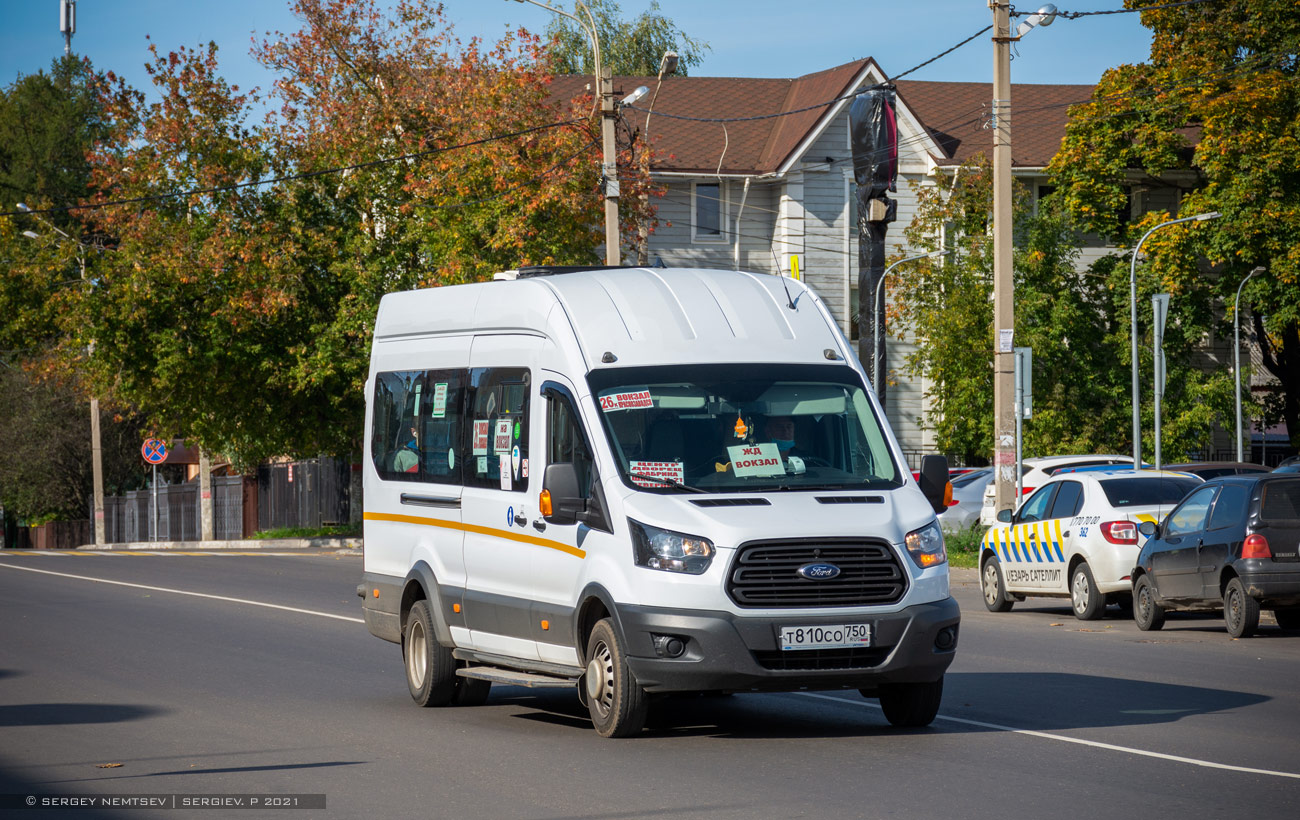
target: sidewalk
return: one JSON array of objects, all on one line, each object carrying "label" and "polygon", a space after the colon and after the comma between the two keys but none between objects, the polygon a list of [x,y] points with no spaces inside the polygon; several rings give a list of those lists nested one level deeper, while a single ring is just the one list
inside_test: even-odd
[{"label": "sidewalk", "polygon": [[[75,548],[81,551],[142,551],[147,550],[170,551],[208,551],[231,550],[247,551],[264,550],[289,550],[315,548],[360,550],[362,546],[362,537],[344,537],[221,540],[199,541],[161,541],[116,543],[99,546],[88,544]],[[41,550],[53,552],[58,550]]]}]

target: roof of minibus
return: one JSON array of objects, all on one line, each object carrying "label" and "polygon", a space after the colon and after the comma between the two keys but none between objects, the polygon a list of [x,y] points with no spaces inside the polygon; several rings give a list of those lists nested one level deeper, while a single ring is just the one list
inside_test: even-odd
[{"label": "roof of minibus", "polygon": [[559,332],[552,309],[560,304],[578,341],[588,369],[601,367],[606,353],[612,353],[617,366],[727,362],[799,362],[829,364],[825,350],[834,350],[838,362],[850,351],[842,335],[819,308],[816,295],[795,279],[737,271],[677,268],[622,268],[570,272],[390,294],[383,297],[376,323],[376,338],[471,332]]}]

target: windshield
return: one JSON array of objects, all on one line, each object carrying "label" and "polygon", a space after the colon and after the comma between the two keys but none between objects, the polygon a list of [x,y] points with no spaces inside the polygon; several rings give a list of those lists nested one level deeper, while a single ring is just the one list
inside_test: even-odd
[{"label": "windshield", "polygon": [[902,474],[890,454],[887,439],[856,373],[844,366],[738,364],[609,369],[591,373],[589,379],[607,435],[625,481],[649,491],[668,492],[698,491],[713,492],[819,489],[879,489],[902,485]]}]

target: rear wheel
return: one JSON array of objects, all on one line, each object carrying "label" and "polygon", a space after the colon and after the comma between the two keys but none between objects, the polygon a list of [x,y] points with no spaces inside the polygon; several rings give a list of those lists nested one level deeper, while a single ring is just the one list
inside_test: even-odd
[{"label": "rear wheel", "polygon": [[408,615],[402,646],[408,688],[414,701],[422,707],[449,705],[456,691],[455,661],[449,649],[441,645],[437,640],[426,601],[418,601],[412,607]]},{"label": "rear wheel", "polygon": [[938,681],[923,683],[896,683],[884,684],[879,688],[878,698],[885,716],[891,725],[901,728],[918,728],[928,726],[935,718],[939,709],[942,696],[943,682],[942,676]]},{"label": "rear wheel", "polygon": [[1279,627],[1284,630],[1291,631],[1300,630],[1300,608],[1294,608],[1290,609],[1276,609],[1273,613]]},{"label": "rear wheel", "polygon": [[1247,594],[1239,578],[1232,578],[1228,583],[1223,596],[1225,625],[1229,634],[1235,638],[1244,638],[1253,635],[1258,625],[1260,611],[1259,602]]},{"label": "rear wheel", "polygon": [[1105,596],[1098,591],[1091,570],[1085,561],[1076,566],[1071,575],[1070,587],[1072,607],[1076,618],[1087,621],[1096,620],[1103,616],[1105,605]]},{"label": "rear wheel", "polygon": [[588,664],[584,679],[586,700],[595,730],[603,737],[626,737],[639,733],[644,725],[648,710],[648,697],[627,665],[624,650],[610,619],[606,618],[597,622],[588,641],[587,652]]},{"label": "rear wheel", "polygon": [[1138,579],[1133,596],[1133,603],[1132,607],[1133,617],[1139,629],[1143,631],[1154,631],[1162,628],[1165,621],[1164,609],[1156,601],[1155,591],[1148,576],[1143,575]]},{"label": "rear wheel", "polygon": [[981,582],[984,602],[988,610],[994,612],[1007,612],[1013,607],[1013,600],[1007,595],[999,562],[996,556],[991,555],[984,563],[981,573]]}]

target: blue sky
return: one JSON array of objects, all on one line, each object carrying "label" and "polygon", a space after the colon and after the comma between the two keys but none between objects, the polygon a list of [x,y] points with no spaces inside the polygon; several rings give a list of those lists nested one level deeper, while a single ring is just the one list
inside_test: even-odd
[{"label": "blue sky", "polygon": [[[991,22],[986,0],[781,0],[660,0],[661,11],[691,35],[713,47],[693,74],[715,76],[794,77],[872,55],[887,73],[896,74],[948,48]],[[89,57],[99,69],[113,70],[138,88],[150,88],[144,69],[148,34],[162,51],[214,41],[220,46],[222,74],[242,88],[270,86],[270,78],[249,55],[250,39],[269,30],[291,32],[300,28],[283,0],[79,0],[74,52]],[[1014,83],[1093,83],[1111,66],[1145,60],[1151,39],[1134,13],[1059,20],[1024,37],[1011,69]],[[59,0],[0,0],[0,85],[7,85],[20,75],[48,68],[64,47],[58,28]],[[543,9],[507,0],[445,0],[446,11],[462,41],[474,35],[492,42],[509,28],[522,26],[540,33],[552,15]],[[987,34],[913,75],[912,79],[991,82],[992,50]],[[1122,0],[1057,0],[1063,10],[1090,11],[1122,8]],[[648,6],[648,0],[621,0],[624,16],[634,16]],[[555,0],[571,10],[572,1]]]}]

